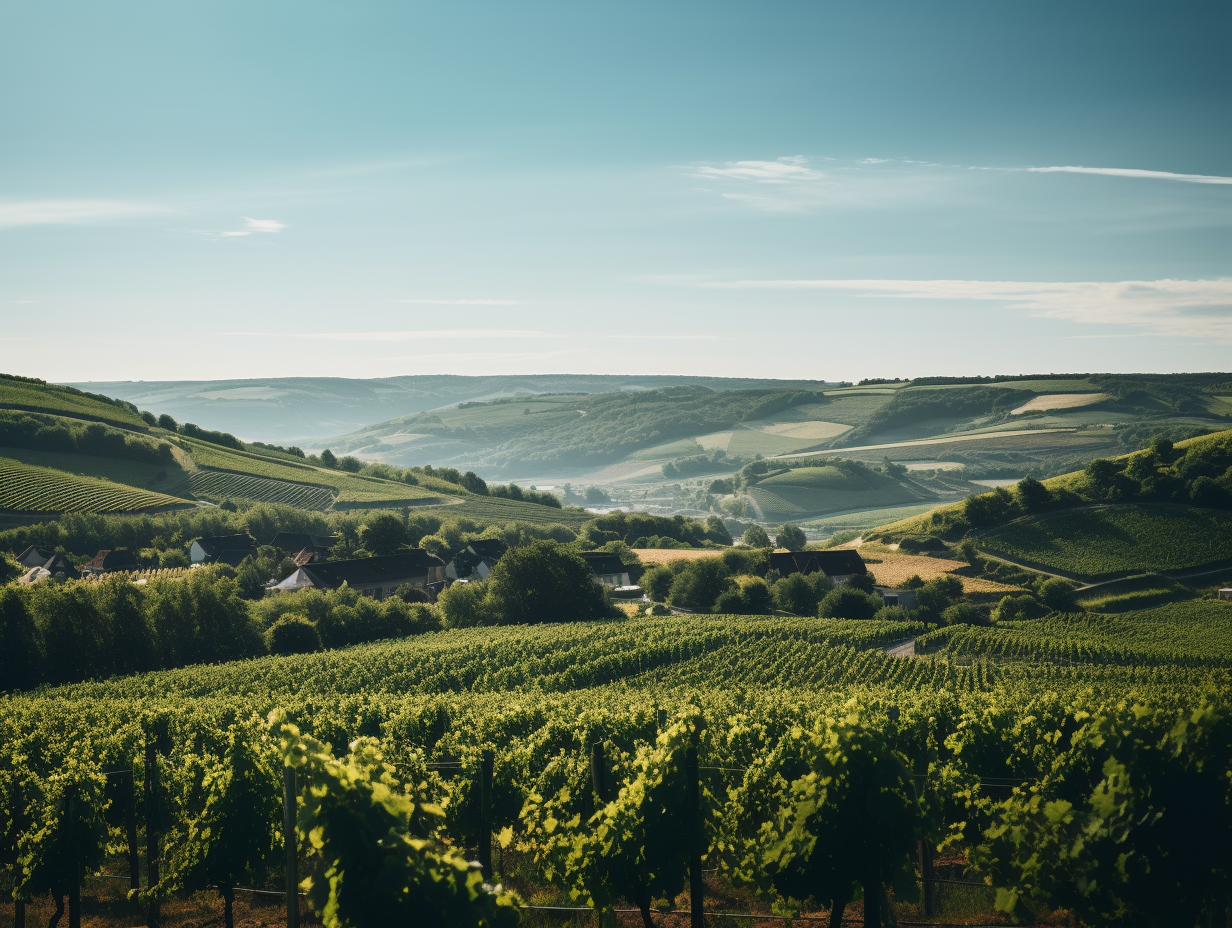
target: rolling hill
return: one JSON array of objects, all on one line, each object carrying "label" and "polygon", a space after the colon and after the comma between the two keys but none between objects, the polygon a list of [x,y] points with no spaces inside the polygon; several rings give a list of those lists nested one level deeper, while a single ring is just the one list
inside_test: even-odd
[{"label": "rolling hill", "polygon": [[856,471],[825,465],[791,469],[759,481],[747,491],[767,521],[785,521],[828,513],[899,506],[936,498],[931,494],[904,482],[868,470]]}]

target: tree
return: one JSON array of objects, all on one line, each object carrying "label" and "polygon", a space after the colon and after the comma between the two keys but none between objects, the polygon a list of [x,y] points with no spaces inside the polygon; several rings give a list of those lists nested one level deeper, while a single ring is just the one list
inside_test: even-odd
[{"label": "tree", "polygon": [[311,903],[326,928],[382,928],[405,924],[448,925],[457,928],[513,928],[517,920],[517,897],[485,886],[483,874],[456,848],[442,842],[443,811],[426,793],[426,784],[416,787],[396,780],[393,766],[385,762],[374,738],[356,739],[348,756],[338,759],[322,742],[300,733],[280,709],[270,714],[270,727],[285,762],[297,768],[300,791],[296,833],[313,844],[312,871],[305,881]]},{"label": "tree", "polygon": [[356,457],[348,455],[337,460],[337,465],[338,469],[348,472],[357,473],[363,468],[363,462]]},{"label": "tree", "polygon": [[18,590],[12,587],[0,587],[0,652],[6,656],[0,662],[0,692],[31,688],[39,683],[42,675],[42,651],[37,627],[24,598]]},{"label": "tree", "polygon": [[224,928],[233,928],[234,887],[250,880],[260,880],[262,866],[275,847],[282,813],[278,776],[269,758],[259,753],[250,741],[252,733],[234,728],[228,733],[226,753],[208,767],[201,784],[204,801],[202,811],[190,821],[184,839],[172,857],[168,882],[193,891],[215,886],[224,899]]},{"label": "tree", "polygon": [[465,582],[452,584],[439,594],[437,604],[443,625],[447,628],[461,628],[492,624],[496,618],[491,614],[490,604],[487,598],[487,586],[485,582]]},{"label": "tree", "polygon": [[408,543],[405,525],[402,519],[390,513],[380,513],[369,517],[360,529],[359,535],[361,546],[378,555],[386,555],[393,554]]},{"label": "tree", "polygon": [[462,476],[460,480],[460,486],[469,491],[478,495],[488,495],[488,486],[484,480],[471,471],[467,471]]},{"label": "tree", "polygon": [[703,558],[688,563],[674,578],[667,599],[671,605],[708,610],[714,606],[720,595],[731,586],[731,580],[726,567],[719,558]]},{"label": "tree", "polygon": [[816,614],[819,601],[816,590],[802,574],[794,573],[775,582],[771,590],[775,607],[784,612],[799,616],[810,616]]},{"label": "tree", "polygon": [[797,526],[789,523],[782,526],[775,540],[777,546],[794,552],[804,550],[807,544],[807,538],[804,532]]},{"label": "tree", "polygon": [[1060,578],[1050,578],[1039,585],[1037,593],[1038,597],[1048,608],[1058,612],[1071,612],[1076,610],[1072,584]]},{"label": "tree", "polygon": [[581,621],[602,617],[610,612],[606,594],[589,565],[577,554],[554,541],[540,540],[525,546],[511,549],[495,565],[487,581],[491,615],[502,624]]},{"label": "tree", "polygon": [[167,414],[162,414],[158,416],[157,423],[158,427],[168,431],[174,432],[178,432],[178,424],[174,418]]},{"label": "tree", "polygon": [[744,532],[741,539],[743,544],[750,547],[759,548],[768,548],[773,546],[768,535],[763,528],[757,525],[750,525]]},{"label": "tree", "polygon": [[320,453],[320,460],[323,465],[327,467],[333,468],[337,466],[337,457],[327,448]]},{"label": "tree", "polygon": [[656,566],[648,569],[641,577],[640,584],[653,601],[662,602],[667,599],[674,577],[672,572],[667,566]]},{"label": "tree", "polygon": [[1042,483],[1033,477],[1026,477],[1016,485],[1014,493],[1022,510],[1027,513],[1037,513],[1046,510],[1053,502],[1052,494]]}]

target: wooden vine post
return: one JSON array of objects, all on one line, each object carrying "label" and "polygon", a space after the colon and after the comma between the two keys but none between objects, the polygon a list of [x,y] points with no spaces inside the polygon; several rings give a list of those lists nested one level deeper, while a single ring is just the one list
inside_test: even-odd
[{"label": "wooden vine post", "polygon": [[492,796],[494,755],[492,751],[485,749],[481,755],[478,783],[479,803],[479,836],[478,859],[485,877],[492,880]]},{"label": "wooden vine post", "polygon": [[139,852],[135,784],[135,774],[131,767],[122,775],[125,784],[126,818],[126,834],[129,869],[130,889],[139,891],[140,887]]},{"label": "wooden vine post", "polygon": [[[609,781],[605,757],[605,750],[602,742],[597,742],[592,745],[590,761],[592,788],[597,809],[603,808],[610,799]],[[596,905],[595,911],[597,928],[616,928],[615,912],[611,909],[602,909]]]},{"label": "wooden vine post", "polygon": [[296,826],[297,799],[296,776],[294,768],[288,765],[284,767],[283,778],[284,782],[283,809],[283,834],[286,853],[285,862],[285,882],[287,922],[287,928],[299,928],[298,870]]},{"label": "wooden vine post", "polygon": [[[145,810],[147,869],[147,890],[153,890],[159,881],[159,835],[158,831],[159,819],[159,774],[155,741],[151,736],[145,744]],[[160,913],[157,899],[150,898],[148,914],[148,928],[158,928]]]},{"label": "wooden vine post", "polygon": [[922,891],[922,899],[925,915],[929,917],[933,916],[935,907],[934,898],[935,894],[932,849],[930,843],[922,838],[918,843],[919,866],[921,875]]},{"label": "wooden vine post", "polygon": [[65,812],[68,835],[70,871],[68,901],[69,928],[80,928],[81,921],[80,900],[81,867],[80,850],[79,805],[76,787],[70,787],[66,794]]},{"label": "wooden vine post", "polygon": [[702,853],[704,841],[701,801],[700,775],[697,746],[693,744],[685,752],[685,773],[689,792],[688,799],[691,827],[687,839],[690,843],[689,861],[690,928],[704,928],[703,899]]}]

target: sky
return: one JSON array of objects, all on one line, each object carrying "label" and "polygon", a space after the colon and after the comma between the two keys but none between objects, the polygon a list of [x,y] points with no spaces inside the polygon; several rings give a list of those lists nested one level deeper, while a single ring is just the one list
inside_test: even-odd
[{"label": "sky", "polygon": [[0,370],[58,381],[521,373],[656,373],[828,379],[1043,372],[1232,370],[1232,3],[868,2],[437,3],[280,1],[0,3]]}]

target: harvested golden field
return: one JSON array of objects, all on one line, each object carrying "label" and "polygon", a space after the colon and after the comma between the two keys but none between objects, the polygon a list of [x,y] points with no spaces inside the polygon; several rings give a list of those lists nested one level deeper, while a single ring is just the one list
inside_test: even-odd
[{"label": "harvested golden field", "polygon": [[[956,560],[904,554],[887,550],[860,550],[878,585],[896,588],[913,575],[917,575],[925,581],[968,565]],[[965,592],[1014,592],[1018,587],[978,578],[961,577]]]},{"label": "harvested golden field", "polygon": [[1075,408],[1096,403],[1108,398],[1106,393],[1060,393],[1037,396],[1025,404],[1012,410],[1011,415],[1018,415],[1030,412]]},{"label": "harvested golden field", "polygon": [[716,557],[722,555],[722,549],[633,549],[643,564],[664,564],[672,561],[685,559],[689,560],[710,557]]}]

